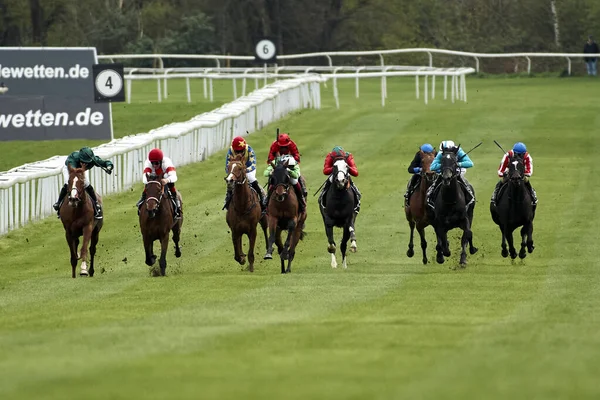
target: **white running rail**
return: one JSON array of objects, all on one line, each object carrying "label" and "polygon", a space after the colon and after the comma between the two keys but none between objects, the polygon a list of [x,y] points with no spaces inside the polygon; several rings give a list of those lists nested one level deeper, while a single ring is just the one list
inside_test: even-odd
[{"label": "white running rail", "polygon": [[[321,105],[320,88],[321,77],[308,75],[275,82],[210,112],[199,115],[186,122],[169,124],[149,132],[117,139],[93,149],[95,154],[114,163],[114,173],[110,176],[97,167],[90,171],[90,182],[102,196],[124,191],[141,181],[143,163],[149,150],[154,147],[161,147],[179,166],[201,161],[218,151],[226,148],[234,136],[244,136],[255,131],[295,110],[307,108],[319,109]],[[0,174],[0,235],[30,223],[55,214],[52,205],[56,200],[63,184],[62,169],[67,156],[57,156],[44,160],[24,165]]]}]

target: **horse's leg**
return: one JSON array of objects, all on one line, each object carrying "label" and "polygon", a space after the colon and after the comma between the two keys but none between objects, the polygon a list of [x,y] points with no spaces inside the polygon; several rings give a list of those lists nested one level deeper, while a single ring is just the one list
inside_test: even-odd
[{"label": "horse's leg", "polygon": [[406,253],[408,257],[413,257],[414,255],[414,243],[413,245],[414,236],[415,222],[411,220],[409,222],[410,232],[410,236],[407,253]]},{"label": "horse's leg", "polygon": [[333,222],[328,217],[324,216],[324,222],[325,230],[328,242],[327,250],[331,256],[331,264],[330,264],[332,268],[337,268],[336,251],[336,245],[334,237],[334,232]]},{"label": "horse's leg", "polygon": [[502,236],[501,249],[501,254],[504,258],[508,257],[508,251],[506,242],[506,238],[504,225],[500,224],[500,228]]},{"label": "horse's leg", "polygon": [[273,246],[276,241],[276,231],[278,230],[277,223],[277,219],[273,217],[269,216],[268,219],[268,224],[269,236],[267,242],[267,248],[266,253],[264,257],[264,259],[272,259]]},{"label": "horse's leg", "polygon": [[472,226],[473,220],[473,215],[475,204],[474,202],[468,213],[469,224],[471,232],[469,243],[469,253],[472,255],[476,253],[477,253],[478,249],[473,244]]},{"label": "horse's leg", "polygon": [[173,234],[172,239],[175,245],[175,257],[178,257],[177,258],[181,257],[181,252],[179,244],[181,232],[182,223],[183,217],[173,226],[172,230]]},{"label": "horse's leg", "polygon": [[68,233],[70,232],[66,232],[65,236],[69,247],[70,253],[70,261],[72,269],[72,278],[76,278],[76,274],[75,271],[77,266],[78,260],[77,249],[77,245],[76,238],[74,238]]},{"label": "horse's leg", "polygon": [[248,256],[249,266],[248,268],[250,272],[254,272],[254,265],[255,257],[254,252],[256,241],[257,236],[257,232],[256,225],[254,225],[251,229],[249,234],[248,235],[249,241]]},{"label": "horse's leg", "polygon": [[[427,254],[427,242],[425,236],[425,227],[421,224],[417,224],[416,227],[420,237],[421,246],[423,254],[423,256],[422,260],[423,264],[427,264],[428,263]],[[412,231],[411,233],[411,244],[412,242]]]},{"label": "horse's leg", "polygon": [[265,214],[263,215],[262,215],[259,221],[262,230],[264,235],[265,243],[265,250],[266,252],[264,258],[265,259],[272,259],[272,255],[270,258],[267,257],[267,253],[269,249],[269,243],[268,226],[267,215]]},{"label": "horse's leg", "polygon": [[436,249],[437,254],[436,255],[436,259],[437,263],[442,264],[444,263],[444,257],[443,250],[446,243],[444,232],[444,228],[442,227],[436,226],[435,230],[436,232],[436,236],[437,240]]},{"label": "horse's leg", "polygon": [[168,250],[169,238],[169,232],[168,232],[160,239],[161,247],[161,252],[159,261],[160,271],[161,276],[165,276],[166,274],[166,266],[167,268],[166,255]]},{"label": "horse's leg", "polygon": [[520,250],[518,254],[519,258],[523,259],[525,258],[527,254],[526,247],[526,240],[527,236],[526,231],[527,228],[526,225],[523,225],[520,230],[521,242],[520,246]]},{"label": "horse's leg", "polygon": [[461,244],[460,267],[465,268],[467,263],[466,256],[467,258],[466,250],[467,246],[472,239],[472,232],[470,228],[470,222],[467,217],[461,227],[463,231],[461,240]]},{"label": "horse's leg", "polygon": [[355,221],[357,214],[355,213],[354,212],[351,220],[351,224],[349,228],[350,238],[350,242],[351,242],[350,246],[350,250],[351,252],[355,252],[357,251],[357,247],[355,231]]},{"label": "horse's leg", "polygon": [[288,224],[287,237],[285,243],[283,247],[283,251],[280,255],[282,262],[282,269],[284,266],[284,261],[287,260],[288,262],[287,268],[284,273],[291,273],[290,248],[294,242],[295,231],[298,226],[299,222],[294,220],[290,220]]},{"label": "horse's leg", "polygon": [[342,256],[342,264],[344,269],[348,268],[347,267],[346,253],[348,240],[349,240],[351,235],[350,231],[351,225],[345,225],[343,229],[343,234],[341,243],[340,248]]},{"label": "horse's leg", "polygon": [[81,263],[80,276],[89,276],[88,268],[87,263],[88,248],[90,241],[93,229],[93,225],[94,224],[90,223],[83,228],[83,239],[81,249],[81,258],[82,262]]},{"label": "horse's leg", "polygon": [[234,258],[240,265],[244,265],[245,264],[245,260],[244,256],[242,252],[242,234],[233,229],[231,231],[232,237],[232,241],[234,249]]},{"label": "horse's leg", "polygon": [[94,262],[96,251],[97,244],[99,239],[99,229],[95,228],[92,232],[89,251],[90,253],[90,260],[89,277],[93,277],[95,272],[94,267]]},{"label": "horse's leg", "polygon": [[156,256],[153,253],[153,241],[148,234],[144,234],[143,237],[143,241],[145,252],[145,261],[146,265],[151,266],[153,266],[156,260]]},{"label": "horse's leg", "polygon": [[505,236],[508,243],[509,254],[510,254],[511,259],[515,259],[517,257],[517,253],[515,248],[514,245],[513,236],[513,232],[514,228],[512,228],[512,229],[507,226],[505,226]]},{"label": "horse's leg", "polygon": [[295,224],[292,234],[291,240],[289,245],[288,258],[288,264],[286,272],[291,273],[291,268],[292,262],[295,257],[295,249],[302,235],[304,221],[298,220]]},{"label": "horse's leg", "polygon": [[526,225],[528,226],[526,231],[527,235],[527,248],[529,253],[533,253],[535,246],[534,247],[533,235],[533,220],[532,220]]}]

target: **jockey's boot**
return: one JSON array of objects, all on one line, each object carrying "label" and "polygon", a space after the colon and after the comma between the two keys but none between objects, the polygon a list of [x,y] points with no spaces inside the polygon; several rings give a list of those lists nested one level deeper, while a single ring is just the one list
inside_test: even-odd
[{"label": "jockey's boot", "polygon": [[230,202],[231,202],[233,194],[232,189],[231,191],[228,187],[226,194],[225,200],[224,201],[224,205],[222,209],[223,210],[229,209],[228,208]]},{"label": "jockey's boot", "polygon": [[319,203],[324,209],[326,206],[326,194],[332,183],[329,179],[327,179],[319,197]]},{"label": "jockey's boot", "polygon": [[533,212],[535,213],[538,201],[537,195],[528,178],[525,182],[527,188],[528,188],[530,195],[532,199]]},{"label": "jockey's boot", "polygon": [[355,215],[359,213],[360,211],[360,201],[362,196],[360,192],[356,186],[354,184],[352,180],[351,183],[351,187],[353,190],[355,195],[356,203],[354,210]]},{"label": "jockey's boot", "polygon": [[265,197],[264,193],[257,180],[255,180],[255,181],[251,183],[251,187],[256,191],[259,197],[260,207],[261,207],[261,211],[264,212],[266,208],[266,204]]},{"label": "jockey's boot", "polygon": [[405,201],[405,206],[408,206],[410,197],[414,191],[419,181],[420,175],[416,174],[413,174],[407,186],[407,189],[404,195]]},{"label": "jockey's boot", "polygon": [[499,181],[498,181],[492,194],[491,200],[491,204],[494,206],[496,206],[496,202],[498,193],[503,183],[503,181],[501,180]]},{"label": "jockey's boot", "polygon": [[302,194],[303,192],[304,197],[307,197],[308,193],[307,194],[307,189],[305,185],[304,179],[300,177],[298,179],[302,189]]},{"label": "jockey's boot", "polygon": [[85,190],[92,200],[92,204],[94,205],[94,209],[95,213],[94,218],[98,220],[103,219],[102,206],[98,203],[95,191],[91,185],[89,185]]},{"label": "jockey's boot", "polygon": [[57,216],[59,216],[59,211],[63,201],[67,194],[68,189],[68,185],[66,184],[64,184],[60,192],[59,197],[56,203],[54,204],[53,205],[54,210],[57,211]]},{"label": "jockey's boot", "polygon": [[138,215],[140,214],[141,206],[144,202],[146,198],[146,194],[145,190],[144,190],[139,201],[136,204],[138,211]]},{"label": "jockey's boot", "polygon": [[303,195],[302,189],[299,181],[294,186],[295,193],[297,197],[299,205],[299,213],[303,213],[305,211],[306,207],[306,201]]},{"label": "jockey's boot", "polygon": [[177,191],[173,188],[173,190],[169,189],[169,196],[174,206],[174,210],[175,214],[174,215],[174,219],[177,220],[181,218],[181,204],[177,195]]}]

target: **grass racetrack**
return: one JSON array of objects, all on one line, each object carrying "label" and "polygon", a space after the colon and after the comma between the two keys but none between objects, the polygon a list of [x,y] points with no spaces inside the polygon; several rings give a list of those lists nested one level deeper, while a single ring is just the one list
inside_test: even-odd
[{"label": "grass racetrack", "polygon": [[[177,185],[183,196],[185,217],[182,236],[183,256],[176,260],[170,243],[166,278],[150,278],[145,263],[135,204],[143,187],[105,199],[105,222],[100,238],[95,277],[71,279],[68,249],[61,224],[55,217],[0,237],[0,399],[113,399],[336,398],[474,399],[595,398],[599,397],[598,362],[600,355],[600,275],[594,247],[598,237],[598,164],[593,157],[600,120],[597,105],[599,82],[586,79],[471,79],[467,80],[469,103],[443,101],[439,79],[436,98],[427,105],[414,99],[414,80],[388,79],[387,105],[380,107],[380,81],[361,81],[361,97],[355,100],[353,80],[340,82],[341,110],[333,105],[331,82],[322,90],[324,109],[298,112],[248,137],[260,160],[260,183],[269,142],[273,140],[276,126],[291,133],[303,153],[302,170],[309,187],[307,237],[298,246],[292,274],[280,275],[278,258],[263,262],[264,240],[259,234],[256,273],[243,272],[235,262],[222,204],[224,193],[224,151],[202,163],[179,168]],[[433,229],[427,228],[430,264],[423,266],[417,238],[414,258],[407,259],[408,227],[402,208],[408,165],[419,145],[429,141],[436,147],[442,139],[451,139],[469,149],[481,141],[485,144],[470,154],[475,166],[466,173],[478,196],[473,227],[477,255],[469,256],[466,270],[451,270],[458,262],[458,231],[450,235],[452,257],[443,265],[436,264]],[[491,140],[495,139],[507,148],[520,139],[526,143],[536,165],[532,181],[540,199],[534,226],[535,251],[522,261],[500,257],[500,233],[489,215],[489,199],[497,179],[496,170],[502,154]],[[362,210],[357,220],[358,253],[349,255],[347,270],[332,270],[322,221],[313,194],[324,180],[321,170],[325,153],[338,143],[354,154],[361,175],[355,181],[363,194]],[[153,116],[164,107],[187,107],[183,97],[155,105],[152,90],[148,102],[128,109]],[[134,118],[124,106],[115,111],[116,121]]]}]

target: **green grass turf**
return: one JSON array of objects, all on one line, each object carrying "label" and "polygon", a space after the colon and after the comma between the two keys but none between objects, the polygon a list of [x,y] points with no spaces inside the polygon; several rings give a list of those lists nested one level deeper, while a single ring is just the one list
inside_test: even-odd
[{"label": "green grass turf", "polygon": [[[248,137],[260,160],[264,160],[276,126],[292,133],[303,154],[302,170],[310,190],[307,236],[299,245],[292,275],[279,275],[279,260],[257,262],[255,274],[244,273],[234,261],[222,203],[224,192],[223,151],[203,163],[179,168],[178,187],[184,198],[183,258],[175,259],[170,248],[166,278],[149,278],[134,206],[142,187],[107,198],[94,279],[72,278],[61,222],[53,218],[13,232],[0,239],[0,399],[257,398],[418,399],[597,398],[600,394],[597,375],[600,352],[600,276],[594,248],[598,235],[598,165],[591,155],[600,121],[596,106],[598,83],[587,79],[468,79],[469,102],[452,104],[439,97],[427,106],[414,99],[414,80],[389,79],[387,107],[380,106],[379,81],[362,81],[360,99],[355,99],[352,82],[340,82],[341,110],[333,108],[331,81],[323,91],[324,109],[299,112]],[[438,143],[451,138],[467,148],[484,141],[471,155],[476,166],[466,173],[478,195],[473,230],[479,253],[469,257],[466,270],[451,270],[458,262],[458,232],[451,234],[452,257],[444,264],[422,265],[419,246],[413,259],[406,258],[408,227],[400,206],[408,175],[406,168],[421,142]],[[506,148],[519,139],[526,142],[533,155],[535,166],[533,182],[540,199],[534,230],[535,252],[522,261],[500,257],[500,232],[490,219],[488,205],[501,155],[491,140],[498,139]],[[324,153],[337,143],[354,153],[361,174],[355,181],[363,193],[363,207],[357,221],[358,253],[349,255],[348,270],[332,270],[321,220],[313,193],[325,179],[321,173]],[[432,230],[427,227],[430,260],[435,246]],[[264,240],[260,236],[258,254],[263,255]]]}]

